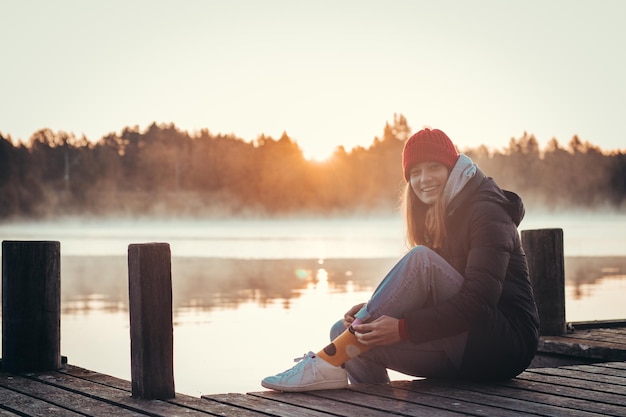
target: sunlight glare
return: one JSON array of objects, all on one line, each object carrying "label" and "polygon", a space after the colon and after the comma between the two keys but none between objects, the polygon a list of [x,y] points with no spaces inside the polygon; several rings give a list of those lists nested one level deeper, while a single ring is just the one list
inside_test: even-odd
[{"label": "sunlight glare", "polygon": [[328,144],[317,142],[313,142],[315,143],[304,145],[306,144],[299,144],[302,150],[305,159],[309,161],[321,163],[326,162],[330,159],[334,152],[334,146],[331,146]]},{"label": "sunlight glare", "polygon": [[317,270],[316,277],[317,278],[316,289],[321,290],[328,290],[329,283],[328,280],[328,273],[325,269],[321,268]]}]

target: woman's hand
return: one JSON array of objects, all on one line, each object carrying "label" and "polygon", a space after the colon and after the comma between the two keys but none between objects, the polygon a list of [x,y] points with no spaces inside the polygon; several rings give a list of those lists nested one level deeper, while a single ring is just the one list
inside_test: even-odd
[{"label": "woman's hand", "polygon": [[399,319],[387,316],[382,316],[372,322],[353,326],[357,339],[361,344],[369,346],[380,346],[393,344],[401,341],[398,325]]},{"label": "woman's hand", "polygon": [[343,323],[344,327],[348,328],[355,319],[355,315],[365,304],[366,303],[362,303],[354,306],[344,315]]}]

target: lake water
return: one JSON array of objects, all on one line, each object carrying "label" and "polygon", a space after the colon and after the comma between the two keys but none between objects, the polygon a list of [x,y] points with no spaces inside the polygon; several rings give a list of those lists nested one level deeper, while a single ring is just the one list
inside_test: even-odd
[{"label": "lake water", "polygon": [[[400,218],[383,218],[260,220],[67,220],[52,222],[0,224],[0,240],[57,240],[61,242],[62,305],[61,350],[71,364],[130,380],[127,250],[130,243],[165,242],[170,244],[172,256],[174,319],[175,377],[176,391],[192,395],[260,390],[260,380],[265,376],[292,367],[292,359],[312,350],[318,350],[327,343],[329,327],[352,305],[367,300],[372,289],[403,252],[403,226]],[[579,213],[566,215],[528,215],[519,229],[562,228],[565,234],[567,321],[573,321],[626,318],[623,300],[626,293],[626,214],[588,215]],[[407,378],[399,374],[392,374],[393,379]]]}]

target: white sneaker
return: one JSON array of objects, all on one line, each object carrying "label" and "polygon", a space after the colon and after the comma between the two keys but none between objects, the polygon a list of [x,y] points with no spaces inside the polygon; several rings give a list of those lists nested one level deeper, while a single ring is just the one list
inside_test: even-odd
[{"label": "white sneaker", "polygon": [[263,387],[280,391],[297,392],[330,389],[341,389],[348,387],[347,373],[343,367],[333,365],[320,358],[312,352],[294,360],[300,362],[288,370],[273,376],[266,377],[261,383]]}]

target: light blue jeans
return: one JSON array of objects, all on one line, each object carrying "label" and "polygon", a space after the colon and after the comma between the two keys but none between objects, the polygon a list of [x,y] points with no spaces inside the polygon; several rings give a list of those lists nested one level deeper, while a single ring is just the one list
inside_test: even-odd
[{"label": "light blue jeans", "polygon": [[[393,267],[374,292],[367,304],[355,315],[364,322],[372,321],[384,315],[400,318],[408,311],[436,304],[450,298],[459,291],[465,278],[434,251],[424,246],[417,246],[410,251]],[[443,377],[455,375],[460,366],[467,339],[467,332],[446,338],[418,344],[407,341],[403,341],[392,345],[374,347],[344,364],[352,383],[384,383],[390,380],[386,369],[392,369],[402,373],[418,377]],[[340,319],[331,329],[331,341],[343,333],[346,329]]]}]

